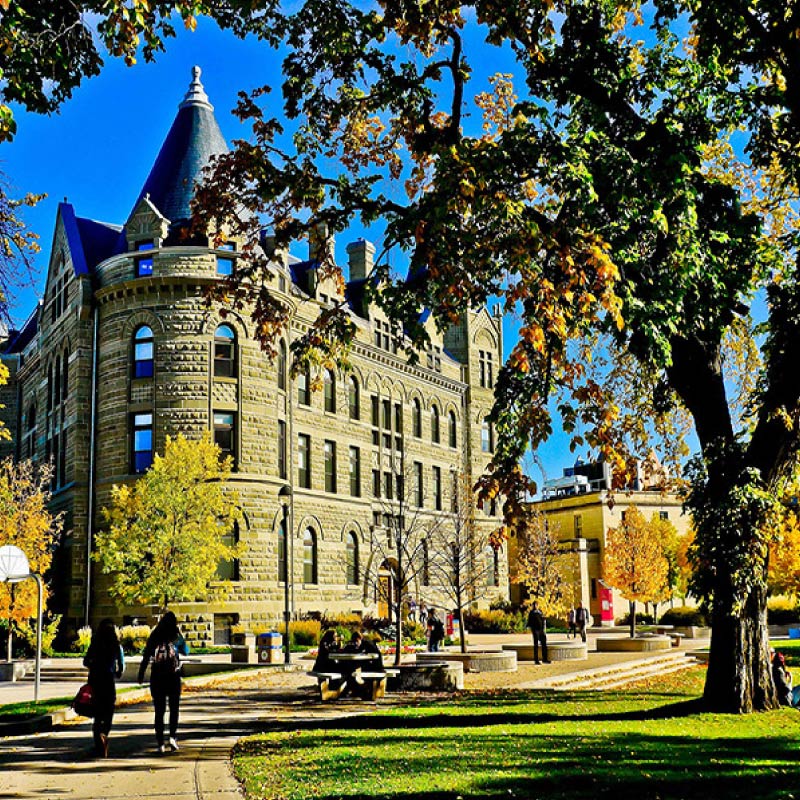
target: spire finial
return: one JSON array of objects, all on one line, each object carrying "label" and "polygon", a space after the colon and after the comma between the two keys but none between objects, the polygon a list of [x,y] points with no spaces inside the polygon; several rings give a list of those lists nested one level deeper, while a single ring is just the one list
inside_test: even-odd
[{"label": "spire finial", "polygon": [[191,106],[204,106],[213,111],[213,106],[211,105],[200,80],[201,69],[198,65],[192,66],[192,80],[189,88],[184,98],[179,107],[180,108]]}]

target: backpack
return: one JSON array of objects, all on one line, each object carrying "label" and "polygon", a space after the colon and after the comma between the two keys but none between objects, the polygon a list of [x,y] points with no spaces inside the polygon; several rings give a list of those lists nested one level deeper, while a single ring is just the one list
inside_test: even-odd
[{"label": "backpack", "polygon": [[440,640],[444,638],[444,625],[441,619],[435,618],[431,623],[431,638],[435,640]]},{"label": "backpack", "polygon": [[152,671],[165,676],[174,674],[178,672],[180,668],[179,656],[176,648],[174,644],[170,642],[161,642],[155,648],[152,661]]}]

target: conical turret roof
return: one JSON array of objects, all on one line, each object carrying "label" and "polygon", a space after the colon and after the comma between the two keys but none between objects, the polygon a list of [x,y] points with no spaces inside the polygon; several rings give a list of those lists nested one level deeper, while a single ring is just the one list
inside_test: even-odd
[{"label": "conical turret roof", "polygon": [[192,81],[150,173],[133,207],[146,195],[157,209],[174,224],[187,220],[191,217],[190,203],[193,197],[195,186],[202,177],[202,171],[209,163],[212,156],[228,152],[228,148],[214,115],[213,110],[200,80],[201,69],[196,65],[192,70]]}]

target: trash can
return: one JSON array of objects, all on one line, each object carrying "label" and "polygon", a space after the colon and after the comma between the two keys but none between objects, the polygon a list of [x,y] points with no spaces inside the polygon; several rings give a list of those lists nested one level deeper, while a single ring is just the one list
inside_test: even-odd
[{"label": "trash can", "polygon": [[281,659],[282,641],[282,635],[277,632],[267,632],[256,635],[256,643],[257,659],[258,663],[279,663]]}]

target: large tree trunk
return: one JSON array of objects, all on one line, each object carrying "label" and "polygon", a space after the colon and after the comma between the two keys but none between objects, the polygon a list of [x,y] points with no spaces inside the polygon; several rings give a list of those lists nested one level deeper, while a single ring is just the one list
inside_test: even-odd
[{"label": "large tree trunk", "polygon": [[714,711],[732,713],[743,713],[776,708],[778,703],[770,671],[768,630],[766,622],[766,590],[752,588],[740,615],[732,614],[729,603],[721,601],[716,602],[712,618],[712,635],[709,664],[704,693],[704,698],[709,708]]}]

